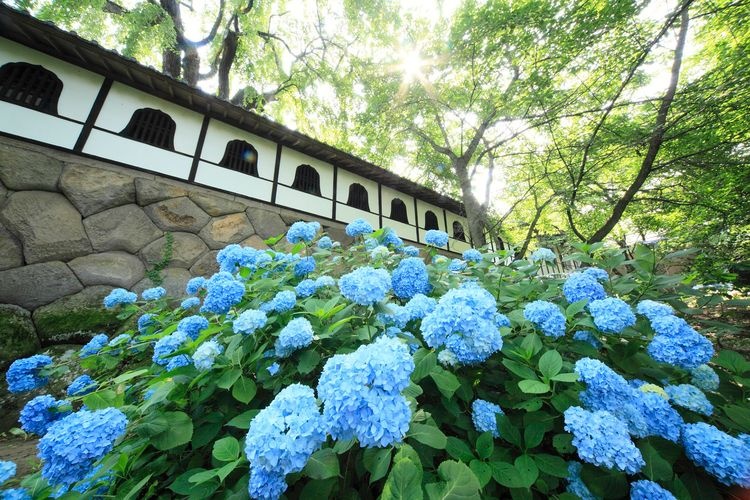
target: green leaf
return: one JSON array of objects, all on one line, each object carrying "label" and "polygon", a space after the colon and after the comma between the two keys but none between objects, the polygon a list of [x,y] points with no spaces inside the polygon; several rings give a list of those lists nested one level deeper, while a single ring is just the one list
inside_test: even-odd
[{"label": "green leaf", "polygon": [[414,354],[413,359],[414,357],[415,368],[411,375],[411,380],[416,383],[432,372],[432,371],[437,365],[437,356],[435,352],[424,348],[419,348]]},{"label": "green leaf", "polygon": [[430,373],[430,377],[432,378],[441,394],[449,399],[452,398],[456,391],[460,387],[460,383],[456,376],[450,372],[436,365]]},{"label": "green leaf", "polygon": [[217,475],[217,471],[213,469],[211,470],[207,470],[195,473],[189,479],[190,483],[198,484],[203,483],[212,479]]},{"label": "green leaf", "polygon": [[651,444],[645,441],[641,441],[637,445],[641,452],[646,465],[643,467],[642,472],[650,479],[654,481],[670,481],[673,476],[672,467],[658,452]]},{"label": "green leaf", "polygon": [[560,373],[550,378],[550,380],[561,382],[570,383],[578,381],[578,375],[573,372],[569,373]]},{"label": "green leaf", "polygon": [[190,417],[184,412],[164,412],[163,416],[165,417],[169,424],[165,431],[153,436],[150,441],[158,450],[164,451],[172,449],[190,442],[193,432],[193,423]]},{"label": "green leaf", "polygon": [[196,474],[206,470],[202,468],[194,468],[196,469],[191,469],[181,474],[170,484],[169,489],[171,490],[179,495],[187,496],[192,495],[199,495],[207,499],[215,489],[217,484],[215,481],[198,484],[191,483],[189,479]]},{"label": "green leaf", "polygon": [[536,454],[533,458],[540,471],[549,475],[560,478],[568,478],[568,466],[566,461],[559,456],[547,454]]},{"label": "green leaf", "polygon": [[141,376],[149,372],[147,368],[131,371],[122,374],[114,378],[112,382],[117,385]]},{"label": "green leaf", "polygon": [[428,492],[431,500],[472,500],[480,498],[479,491],[481,487],[478,480],[469,467],[462,463],[450,460],[441,463],[437,470],[440,477],[446,482],[428,485]]},{"label": "green leaf", "polygon": [[513,406],[514,409],[522,409],[528,412],[534,412],[538,410],[542,407],[543,403],[543,399],[536,397],[523,401],[518,403]]},{"label": "green leaf", "polygon": [[214,442],[212,453],[214,458],[222,462],[230,462],[235,460],[239,457],[240,451],[240,445],[238,440],[230,435]]},{"label": "green leaf", "polygon": [[573,437],[571,434],[564,433],[558,434],[553,437],[553,446],[555,450],[562,454],[568,454],[572,453],[576,451],[572,444]]},{"label": "green leaf", "polygon": [[223,482],[227,476],[233,472],[243,460],[242,459],[238,459],[234,461],[226,464],[220,468],[216,470],[216,474],[219,478],[219,480]]},{"label": "green leaf", "polygon": [[474,455],[471,449],[464,440],[452,436],[447,437],[446,452],[453,458],[467,463],[475,459]]},{"label": "green leaf", "polygon": [[247,404],[253,399],[256,394],[257,390],[255,382],[250,377],[241,376],[234,384],[232,387],[232,395],[234,398],[242,403]]},{"label": "green leaf", "polygon": [[364,450],[363,457],[363,464],[365,468],[370,474],[370,484],[377,481],[385,476],[391,464],[391,448],[368,448]]},{"label": "green leaf", "polygon": [[[300,494],[300,500],[319,500],[332,497],[331,493],[334,487],[337,483],[337,479],[333,478],[325,480],[308,480]],[[246,492],[243,498],[247,499]]]},{"label": "green leaf", "polygon": [[532,380],[523,380],[518,383],[518,385],[522,392],[529,394],[541,394],[549,392],[552,388],[548,384],[543,382]]},{"label": "green leaf", "polygon": [[515,361],[506,358],[501,362],[508,370],[517,375],[523,379],[534,380],[539,380],[534,370],[527,366]]},{"label": "green leaf", "polygon": [[217,386],[223,389],[228,390],[242,374],[241,369],[237,368],[232,368],[224,371],[217,381]]},{"label": "green leaf", "polygon": [[534,333],[529,333],[531,334],[526,335],[524,339],[521,344],[521,348],[525,351],[526,359],[529,359],[539,352],[542,348],[542,343],[538,335]]},{"label": "green leaf", "polygon": [[584,299],[575,302],[569,305],[566,309],[565,314],[567,319],[571,319],[573,317],[579,312],[583,310],[588,303],[588,299]]},{"label": "green leaf", "polygon": [[110,389],[93,392],[83,397],[83,403],[91,410],[95,410],[119,406],[122,404],[123,397]]},{"label": "green leaf", "polygon": [[494,450],[494,439],[491,433],[485,432],[480,434],[476,442],[476,449],[477,453],[480,458],[485,459],[489,458],[492,454]]},{"label": "green leaf", "polygon": [[523,482],[517,469],[512,464],[505,462],[491,462],[490,465],[492,472],[492,476],[497,483],[509,488],[519,488],[523,487]]},{"label": "green leaf", "polygon": [[546,429],[545,425],[538,422],[533,422],[524,429],[524,445],[526,449],[530,449],[536,447],[542,442]]},{"label": "green leaf", "polygon": [[622,472],[595,467],[589,464],[584,464],[582,469],[581,476],[584,482],[593,494],[605,498],[623,498],[627,495],[628,489],[628,481],[626,475]]},{"label": "green leaf", "polygon": [[132,498],[137,498],[137,496],[140,491],[146,484],[149,481],[153,474],[148,474],[135,485],[131,488],[129,492],[123,498],[123,500],[129,500]]},{"label": "green leaf", "polygon": [[330,448],[324,448],[312,454],[309,459],[302,472],[312,479],[320,480],[338,476],[340,471],[338,458],[335,452]]},{"label": "green leaf", "polygon": [[742,427],[746,431],[750,431],[750,409],[741,407],[737,405],[730,405],[722,407],[722,409],[727,416],[733,421]]},{"label": "green leaf", "polygon": [[486,463],[479,460],[474,459],[469,463],[469,467],[477,478],[481,487],[484,488],[489,482],[492,477],[492,470],[489,464]]},{"label": "green leaf", "polygon": [[248,429],[251,421],[259,412],[259,410],[248,410],[236,416],[224,425],[243,429]]},{"label": "green leaf", "polygon": [[386,480],[381,497],[382,500],[421,500],[424,496],[421,486],[422,478],[422,469],[416,465],[409,459],[397,460]]},{"label": "green leaf", "polygon": [[520,479],[523,484],[523,487],[527,488],[534,484],[539,475],[539,471],[537,466],[532,457],[528,455],[522,455],[517,457],[514,463],[514,467],[518,472]]},{"label": "green leaf", "polygon": [[436,449],[445,449],[447,444],[447,439],[444,433],[440,429],[433,425],[412,423],[406,437],[412,438],[421,443]]},{"label": "green leaf", "polygon": [[563,364],[561,355],[556,350],[551,350],[544,353],[539,360],[538,365],[540,371],[545,377],[549,378],[558,374],[562,368],[562,364]]},{"label": "green leaf", "polygon": [[309,373],[313,371],[320,361],[321,359],[320,355],[316,352],[312,350],[307,350],[301,354],[299,360],[297,368],[298,373],[304,375]]},{"label": "green leaf", "polygon": [[517,427],[511,423],[507,416],[503,415],[496,415],[496,421],[500,432],[501,438],[518,447],[521,447],[521,436]]}]

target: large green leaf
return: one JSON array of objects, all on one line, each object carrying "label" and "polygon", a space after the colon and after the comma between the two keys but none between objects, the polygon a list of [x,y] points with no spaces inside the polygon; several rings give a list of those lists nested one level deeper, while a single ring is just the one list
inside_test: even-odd
[{"label": "large green leaf", "polygon": [[523,379],[534,380],[538,380],[537,376],[533,369],[524,364],[505,358],[507,359],[503,359],[502,363],[508,370],[517,375]]},{"label": "large green leaf", "polygon": [[245,404],[249,403],[256,395],[257,389],[255,382],[249,377],[242,376],[238,379],[237,379],[232,387],[232,396],[237,400]]},{"label": "large green leaf", "polygon": [[385,476],[391,464],[391,458],[392,448],[368,448],[364,450],[363,457],[363,463],[366,469],[370,474],[370,483],[377,481]]},{"label": "large green leaf", "polygon": [[437,356],[435,352],[424,348],[420,348],[415,352],[413,357],[415,365],[414,370],[411,375],[411,380],[414,382],[418,382],[426,376],[431,373],[437,364]]},{"label": "large green leaf", "polygon": [[642,441],[637,444],[646,463],[642,470],[643,474],[650,479],[654,481],[667,481],[671,480],[673,476],[672,467],[649,442]]},{"label": "large green leaf", "polygon": [[446,452],[453,458],[468,463],[475,458],[471,449],[464,440],[458,438],[450,435],[447,439]]},{"label": "large green leaf", "polygon": [[497,483],[509,488],[519,488],[524,487],[524,483],[518,471],[514,466],[515,465],[505,462],[490,462],[490,466],[492,471],[492,476]]},{"label": "large green leaf", "polygon": [[309,459],[303,470],[304,474],[312,479],[320,480],[338,476],[339,474],[339,464],[338,457],[332,449],[328,448],[324,448],[312,454]]},{"label": "large green leaf", "polygon": [[492,477],[492,470],[490,466],[486,463],[479,460],[473,459],[469,464],[470,468],[477,478],[482,488],[487,485]]},{"label": "large green leaf", "polygon": [[303,375],[307,374],[313,371],[320,361],[321,359],[320,355],[316,352],[312,350],[307,350],[300,355],[300,356],[297,368],[298,372]]},{"label": "large green leaf", "polygon": [[527,488],[534,484],[539,474],[538,468],[532,457],[528,455],[522,455],[517,457],[514,463],[514,467],[518,472],[519,476],[524,488]]},{"label": "large green leaf", "polygon": [[538,454],[534,456],[534,461],[541,472],[560,478],[568,478],[568,464],[564,459],[558,456],[547,454]]},{"label": "large green leaf", "polygon": [[546,427],[544,424],[537,422],[531,422],[524,430],[524,445],[526,449],[530,449],[536,447],[542,442],[544,435],[546,431]]},{"label": "large green leaf", "polygon": [[460,382],[455,375],[436,365],[430,373],[430,377],[432,378],[441,394],[449,399],[451,399],[460,386]]},{"label": "large green leaf", "polygon": [[552,388],[548,384],[540,381],[528,380],[523,380],[517,383],[522,392],[529,394],[543,394],[549,392]]},{"label": "large green leaf", "polygon": [[562,368],[562,364],[563,364],[561,355],[556,350],[551,350],[544,353],[539,360],[538,365],[540,371],[545,377],[550,378],[558,374]]},{"label": "large green leaf", "polygon": [[589,464],[584,464],[581,474],[582,479],[593,494],[607,499],[612,498],[616,499],[626,497],[629,490],[627,477],[624,473],[614,470],[609,470],[596,467]]},{"label": "large green leaf", "polygon": [[477,453],[480,458],[485,459],[489,458],[492,454],[494,450],[494,439],[491,433],[485,432],[480,434],[476,442],[476,447]]},{"label": "large green leaf", "polygon": [[230,462],[235,460],[239,457],[240,451],[240,445],[238,440],[230,435],[214,442],[212,453],[214,458],[222,462]]},{"label": "large green leaf", "polygon": [[421,486],[422,476],[422,470],[410,460],[403,459],[396,462],[386,480],[381,497],[382,500],[421,500],[424,496]]},{"label": "large green leaf", "polygon": [[507,416],[498,414],[496,417],[496,422],[502,439],[518,447],[521,447],[521,436],[517,427],[511,423]]},{"label": "large green leaf", "polygon": [[162,415],[167,419],[169,425],[164,431],[151,437],[150,442],[158,449],[164,451],[186,444],[191,440],[193,432],[193,423],[190,417],[184,412],[166,412]]},{"label": "large green leaf", "polygon": [[436,449],[445,449],[447,444],[447,439],[444,433],[438,428],[433,425],[412,423],[406,437],[412,438],[421,443]]},{"label": "large green leaf", "polygon": [[428,496],[432,500],[472,500],[480,498],[479,491],[481,487],[478,480],[470,468],[466,465],[460,462],[449,460],[441,463],[437,470],[440,477],[444,482],[427,485]]}]

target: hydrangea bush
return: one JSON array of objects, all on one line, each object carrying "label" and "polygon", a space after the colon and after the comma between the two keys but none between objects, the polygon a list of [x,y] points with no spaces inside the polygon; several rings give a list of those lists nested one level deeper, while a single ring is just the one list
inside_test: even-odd
[{"label": "hydrangea bush", "polygon": [[[356,243],[345,249],[322,233],[318,223],[295,222],[286,236],[286,252],[229,246],[217,253],[218,274],[189,281],[185,296],[170,300],[158,287],[137,295],[117,289],[103,302],[137,327],[113,338],[101,333],[80,350],[77,361],[87,372],[72,383],[63,401],[44,394],[31,399],[20,415],[22,429],[39,436],[40,471],[17,479],[13,463],[0,462],[1,498],[282,498],[561,498],[719,498],[732,488],[750,488],[750,363],[734,351],[718,351],[690,319],[698,292],[680,283],[680,277],[655,275],[656,257],[647,247],[639,247],[633,260],[600,244],[584,245],[572,256],[584,269],[564,279],[541,276],[539,267],[552,256],[538,250],[532,259],[512,261],[507,254],[471,250],[452,260],[436,253],[447,241],[446,233],[430,232],[426,249],[405,246],[395,233],[356,220],[346,229]],[[15,361],[6,375],[9,389],[17,393],[38,389],[71,368],[44,355]],[[267,241],[280,246],[281,237]]]}]

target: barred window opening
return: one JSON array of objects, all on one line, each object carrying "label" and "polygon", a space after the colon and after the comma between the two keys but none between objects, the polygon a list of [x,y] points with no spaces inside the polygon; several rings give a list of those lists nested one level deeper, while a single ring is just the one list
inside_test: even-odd
[{"label": "barred window opening", "polygon": [[258,155],[257,150],[250,144],[241,140],[233,140],[227,143],[224,155],[219,165],[239,172],[253,176],[258,177],[257,163]]},{"label": "barred window opening", "polygon": [[8,63],[0,67],[0,100],[31,108],[41,112],[57,115],[57,106],[63,87],[62,81],[52,72],[39,65],[33,65],[21,62]]},{"label": "barred window opening", "polygon": [[369,207],[368,192],[362,185],[357,183],[352,183],[349,188],[349,194],[347,204],[352,207],[369,212],[370,208]]},{"label": "barred window opening", "polygon": [[457,221],[453,221],[453,238],[457,240],[464,241],[465,243],[466,239],[464,229],[461,223]]},{"label": "barred window opening", "polygon": [[390,219],[407,224],[409,224],[406,206],[401,199],[396,198],[392,200],[391,205]]},{"label": "barred window opening", "polygon": [[148,108],[141,108],[134,112],[128,124],[121,133],[125,137],[157,147],[174,151],[174,137],[176,130],[176,125],[173,119],[167,114],[159,110]]},{"label": "barred window opening", "polygon": [[424,228],[427,230],[438,230],[439,226],[437,217],[435,213],[429,210],[425,212],[425,220],[424,224],[425,224]]},{"label": "barred window opening", "polygon": [[309,165],[304,165],[304,164],[297,167],[294,180],[292,186],[292,188],[317,196],[321,196],[320,183],[320,177],[318,172],[314,168]]}]

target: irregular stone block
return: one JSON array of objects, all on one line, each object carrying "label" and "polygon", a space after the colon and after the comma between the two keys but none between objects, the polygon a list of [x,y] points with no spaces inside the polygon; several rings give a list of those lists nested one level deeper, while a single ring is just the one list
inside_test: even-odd
[{"label": "irregular stone block", "polygon": [[269,246],[265,242],[260,236],[256,234],[251,236],[240,243],[243,246],[248,246],[257,249],[262,250],[269,249]]},{"label": "irregular stone block", "polygon": [[224,197],[198,192],[191,192],[188,197],[208,214],[215,217],[244,211],[247,207],[243,204]]},{"label": "irregular stone block", "polygon": [[199,235],[211,249],[220,249],[231,243],[237,243],[255,233],[253,227],[248,220],[244,212],[241,212],[212,219],[209,223],[204,226]]},{"label": "irregular stone block", "polygon": [[22,243],[25,260],[29,264],[39,262],[57,260],[67,260],[82,255],[90,253],[92,248],[81,221],[81,217],[78,212],[62,194],[43,191],[24,191],[13,193],[0,210],[0,219],[5,225]]},{"label": "irregular stone block", "polygon": [[146,269],[140,259],[126,252],[103,252],[105,253],[92,254],[74,259],[68,263],[69,266],[84,285],[107,285],[128,289],[144,277]]},{"label": "irregular stone block", "polygon": [[146,206],[144,210],[157,226],[165,231],[182,231],[198,233],[203,226],[210,220],[210,216],[200,208],[187,197],[179,197],[159,202]]},{"label": "irregular stone block", "polygon": [[283,234],[287,231],[287,226],[281,216],[277,213],[259,208],[251,207],[246,210],[247,216],[255,231],[261,238],[265,239]]},{"label": "irregular stone block", "polygon": [[0,270],[9,269],[23,265],[23,253],[21,244],[4,226],[0,225]]},{"label": "irregular stone block", "polygon": [[0,179],[7,188],[13,190],[30,190],[57,191],[57,186],[63,167],[63,163],[55,158],[35,151],[0,143]]},{"label": "irregular stone block", "polygon": [[141,178],[136,178],[135,182],[137,202],[139,206],[144,206],[168,199],[173,198],[183,197],[188,195],[188,191],[178,186],[165,182]]},{"label": "irregular stone block", "polygon": [[80,164],[69,164],[64,168],[60,181],[60,189],[84,217],[88,216],[106,209],[135,202],[136,198],[134,181],[132,177],[115,172]]},{"label": "irregular stone block", "polygon": [[92,334],[105,330],[114,331],[120,322],[116,317],[119,309],[107,310],[103,308],[103,299],[112,291],[112,287],[99,285],[86,288],[78,293],[61,298],[50,304],[40,307],[33,312],[32,318],[42,345],[46,345],[75,342],[85,342]]},{"label": "irregular stone block", "polygon": [[[172,234],[173,241],[172,248],[172,255],[166,267],[177,267],[188,268],[193,265],[200,256],[208,250],[208,248],[201,238],[191,233],[178,232]],[[141,251],[141,256],[150,269],[155,264],[162,261],[167,240],[166,235],[145,246]]]},{"label": "irregular stone block", "polygon": [[0,304],[0,370],[4,370],[9,363],[17,359],[29,356],[35,353],[40,347],[40,343],[29,311],[18,306],[10,304]]},{"label": "irregular stone block", "polygon": [[135,254],[146,245],[163,235],[162,231],[158,229],[139,206],[132,204],[110,209],[88,217],[83,220],[83,224],[90,239],[94,250],[99,251],[122,250]]},{"label": "irregular stone block", "polygon": [[[160,271],[161,282],[158,286],[164,287],[167,291],[167,295],[178,300],[178,304],[186,295],[185,288],[188,280],[192,278],[191,274],[186,268],[168,268]],[[144,290],[158,285],[148,278],[144,278],[131,289],[140,295]]]},{"label": "irregular stone block", "polygon": [[49,303],[64,296],[82,291],[83,287],[73,272],[63,262],[56,261],[29,265],[0,272],[0,303],[15,304],[32,311],[38,307]]},{"label": "irregular stone block", "polygon": [[190,273],[194,276],[201,276],[208,277],[218,272],[219,268],[216,257],[219,251],[217,250],[213,250],[207,252],[198,259],[192,267],[190,267]]}]

